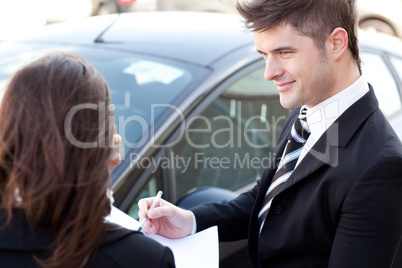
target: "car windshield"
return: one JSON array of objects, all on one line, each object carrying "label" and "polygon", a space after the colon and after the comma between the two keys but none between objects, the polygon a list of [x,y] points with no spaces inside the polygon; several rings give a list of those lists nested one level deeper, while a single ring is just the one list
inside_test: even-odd
[{"label": "car windshield", "polygon": [[64,51],[76,54],[81,56],[103,75],[109,84],[113,106],[104,108],[113,110],[116,124],[124,146],[121,150],[123,160],[119,168],[123,168],[127,166],[130,154],[139,150],[148,142],[153,139],[152,135],[171,113],[181,113],[177,108],[180,102],[190,93],[192,89],[209,70],[195,66],[163,59],[126,52],[100,49],[77,46],[56,46],[49,47],[39,43],[35,44],[29,43],[2,43],[0,47],[0,80],[1,98],[12,75],[21,67],[39,57],[53,51]]}]

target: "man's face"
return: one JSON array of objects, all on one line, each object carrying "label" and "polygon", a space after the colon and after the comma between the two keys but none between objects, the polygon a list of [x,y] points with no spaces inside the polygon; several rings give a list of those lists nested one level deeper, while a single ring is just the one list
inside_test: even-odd
[{"label": "man's face", "polygon": [[290,109],[306,105],[310,108],[333,95],[331,92],[335,75],[331,67],[331,63],[328,59],[326,51],[320,51],[310,37],[304,36],[297,33],[293,30],[291,26],[286,24],[276,26],[264,32],[255,32],[254,37],[257,50],[264,57],[266,62],[265,79],[269,81],[274,81],[277,86],[279,92],[281,105],[285,108]]}]

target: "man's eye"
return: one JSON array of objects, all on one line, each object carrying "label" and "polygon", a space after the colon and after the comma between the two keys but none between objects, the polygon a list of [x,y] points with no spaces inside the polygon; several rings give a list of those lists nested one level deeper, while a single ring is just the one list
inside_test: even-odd
[{"label": "man's eye", "polygon": [[292,54],[292,51],[280,51],[278,54],[281,56],[288,56]]}]

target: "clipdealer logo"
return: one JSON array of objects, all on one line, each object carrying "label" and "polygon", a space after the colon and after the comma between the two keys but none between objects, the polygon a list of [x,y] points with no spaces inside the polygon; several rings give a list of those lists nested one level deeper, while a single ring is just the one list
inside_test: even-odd
[{"label": "clipdealer logo", "polygon": [[[286,119],[285,115],[277,117],[273,116],[269,122],[266,118],[262,119],[261,116],[252,116],[249,118],[241,118],[241,103],[239,103],[239,109],[237,117],[219,115],[212,118],[208,118],[202,115],[196,116],[186,120],[183,113],[179,108],[169,104],[151,104],[150,119],[147,120],[139,115],[123,116],[118,116],[114,119],[119,127],[119,133],[122,139],[122,143],[128,148],[139,148],[149,142],[153,148],[162,148],[171,147],[177,144],[184,138],[187,144],[194,149],[202,149],[211,147],[219,149],[232,148],[240,148],[244,145],[256,149],[260,149],[275,145],[277,138],[277,134],[276,129],[282,126]],[[107,146],[104,133],[106,109],[113,111],[117,108],[113,105],[106,107],[104,102],[98,104],[91,103],[81,104],[74,107],[67,115],[65,122],[65,132],[69,141],[76,146],[84,148],[91,148],[99,146]],[[98,110],[99,114],[99,136],[96,141],[84,143],[76,139],[72,133],[71,126],[74,117],[76,113],[84,109]],[[157,132],[155,128],[155,115],[157,109],[170,109],[170,112],[175,113],[179,119],[184,124],[180,124],[177,137],[165,144],[156,144]],[[138,141],[134,142],[130,142],[127,133],[128,125],[134,123],[137,125],[142,134]],[[267,137],[262,144],[254,141],[252,136],[259,133]],[[208,136],[209,140],[201,142],[197,141],[197,134]],[[263,126],[262,128],[256,128],[252,126],[254,121],[260,122]],[[218,125],[223,126],[218,129],[212,127]],[[203,127],[193,127],[197,123]],[[113,119],[108,121],[112,123]]]},{"label": "clipdealer logo", "polygon": [[[213,148],[217,149],[238,148],[246,147],[257,150],[276,146],[277,140],[276,128],[281,128],[287,116],[272,117],[268,120],[259,116],[252,116],[246,119],[220,115],[210,118],[201,115],[193,117],[186,121],[184,116],[179,108],[169,104],[151,104],[151,120],[147,120],[139,115],[123,116],[117,116],[116,121],[120,129],[119,133],[122,138],[122,146],[120,146],[120,152],[123,161],[126,155],[125,148],[138,148],[149,142],[154,148],[173,147],[184,138],[187,145],[194,149]],[[92,148],[112,145],[105,142],[105,117],[111,112],[117,108],[113,105],[106,106],[103,101],[98,104],[88,103],[75,106],[68,114],[65,121],[65,132],[69,141],[76,146],[83,148]],[[230,157],[211,157],[201,153],[197,153],[184,159],[184,156],[177,155],[164,159],[140,159],[137,154],[130,154],[130,164],[135,165],[145,166],[145,163],[152,163],[157,161],[161,164],[172,167],[181,163],[186,171],[191,164],[196,169],[206,167],[227,169],[232,167],[251,168],[270,165],[272,156],[268,150],[265,155],[259,158],[254,157],[249,154],[242,155],[237,153]],[[312,145],[317,141],[309,142],[304,146],[312,156],[332,166],[337,166],[339,162],[338,153],[339,127],[335,120],[339,115],[339,101],[335,101],[325,104],[325,108],[309,115],[308,122],[311,128],[316,124],[324,127],[324,133],[330,125],[330,130],[326,136],[325,151],[318,151]],[[74,115],[82,109],[98,110],[99,116],[99,135],[96,141],[84,143],[76,139],[72,133],[71,126]],[[178,116],[183,124],[180,124],[179,135],[168,143],[159,145],[155,144],[155,111],[162,108],[170,110]],[[129,142],[126,136],[127,125],[134,122],[139,126],[142,132],[140,139],[136,142]],[[258,144],[249,137],[257,133],[267,136],[263,144]],[[197,134],[208,136],[209,140],[202,142],[196,140]],[[265,127],[261,128],[253,127],[253,121],[258,121]],[[204,127],[198,128],[192,127],[194,122],[201,122]],[[223,127],[213,130],[213,124],[219,124]],[[114,120],[109,120],[110,124],[114,124]],[[237,108],[241,110],[241,102]],[[113,127],[109,126],[109,130],[113,130]],[[236,119],[237,126],[233,123]],[[224,136],[224,142],[221,141]]]}]

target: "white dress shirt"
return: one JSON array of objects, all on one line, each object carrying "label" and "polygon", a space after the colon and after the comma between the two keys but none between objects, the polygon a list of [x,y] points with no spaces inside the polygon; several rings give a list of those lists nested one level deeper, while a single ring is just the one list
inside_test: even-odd
[{"label": "white dress shirt", "polygon": [[368,84],[363,76],[361,76],[354,83],[345,89],[311,108],[307,108],[307,120],[311,133],[299,157],[296,167],[322,135],[346,110],[367,93],[369,90]]}]

